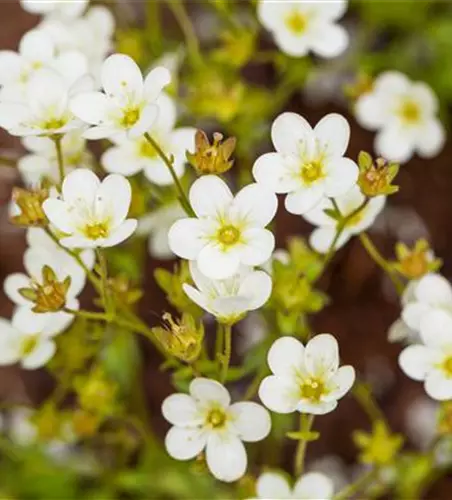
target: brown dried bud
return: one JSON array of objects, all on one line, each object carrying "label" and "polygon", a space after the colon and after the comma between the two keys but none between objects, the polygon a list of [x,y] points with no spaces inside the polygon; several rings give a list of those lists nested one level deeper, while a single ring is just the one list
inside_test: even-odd
[{"label": "brown dried bud", "polygon": [[17,187],[13,189],[12,198],[13,202],[17,205],[20,211],[20,214],[12,217],[11,219],[14,224],[21,226],[44,226],[48,224],[48,221],[42,208],[42,204],[48,197],[49,193],[47,189],[41,189],[33,191]]},{"label": "brown dried bud", "polygon": [[197,130],[195,138],[195,144],[196,148],[194,154],[187,152],[187,159],[194,168],[201,174],[222,174],[232,168],[234,161],[230,159],[236,147],[236,139],[233,137],[227,139],[223,142],[223,135],[219,133],[213,133],[213,142],[211,145],[207,136],[203,130]]}]

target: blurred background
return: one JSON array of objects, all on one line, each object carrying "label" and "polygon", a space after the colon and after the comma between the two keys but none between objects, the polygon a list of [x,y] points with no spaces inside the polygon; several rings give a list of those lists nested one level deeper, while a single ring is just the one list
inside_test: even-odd
[{"label": "blurred background", "polygon": [[[342,23],[349,30],[352,40],[351,48],[345,55],[330,62],[320,61],[313,72],[304,72],[298,89],[294,90],[280,109],[302,114],[313,124],[326,114],[335,111],[346,115],[353,126],[348,156],[355,159],[361,150],[373,152],[374,134],[360,128],[350,113],[351,105],[344,88],[358,84],[363,74],[374,75],[385,69],[396,69],[430,84],[441,100],[441,119],[449,127],[452,96],[452,5],[449,1],[431,2],[420,0],[354,1]],[[315,332],[332,332],[340,342],[342,362],[354,366],[372,386],[393,430],[407,435],[407,446],[413,450],[425,448],[431,439],[436,419],[436,406],[424,393],[422,385],[407,378],[398,368],[397,359],[401,346],[387,341],[388,329],[400,313],[399,300],[389,280],[368,256],[357,240],[352,240],[345,248],[339,251],[322,280],[321,287],[331,297],[331,303],[311,320]],[[452,273],[452,140],[450,136],[441,154],[429,161],[414,158],[401,168],[396,184],[400,185],[400,193],[391,197],[386,209],[370,232],[375,244],[387,258],[394,258],[394,245],[398,240],[412,245],[418,238],[427,238],[435,252],[444,262],[442,273],[449,279]],[[346,397],[334,412],[316,420],[315,428],[321,432],[321,439],[308,447],[308,467],[323,468],[338,477],[351,478],[356,457],[356,449],[351,438],[352,431],[358,428],[369,429],[368,419],[352,397]],[[12,187],[21,181],[13,168],[0,167],[0,282],[11,272],[22,270],[22,255],[25,248],[24,231],[8,222],[8,205]],[[53,386],[52,378],[43,371],[28,372],[13,367],[0,369],[0,401],[36,406],[47,397]],[[167,426],[160,414],[160,403],[171,390],[168,377],[158,369],[159,359],[149,343],[143,342],[144,366],[142,377],[146,390],[146,400],[154,429],[162,439]],[[24,12],[16,0],[0,2],[0,49],[16,49],[21,36],[35,25],[39,19]],[[156,267],[173,267],[171,262],[159,262],[147,255],[144,275],[145,295],[140,304],[140,313],[147,323],[154,325],[163,311],[168,309],[161,291],[155,286],[152,273]],[[207,48],[216,45],[215,32],[218,21],[207,2],[187,2],[197,31]],[[274,64],[264,61],[251,63],[241,70],[244,79],[270,91],[278,85],[278,74]],[[288,236],[299,235],[308,236],[312,228],[300,218],[280,209],[276,227],[278,248],[285,247]],[[146,12],[145,2],[117,2],[113,7],[124,33],[135,22],[141,25]],[[424,493],[427,499],[449,499],[452,487],[452,477],[444,476]],[[14,158],[22,153],[20,143],[0,130],[0,151]],[[260,153],[271,150],[267,138],[254,143],[250,159],[238,157],[238,166],[244,171]],[[224,131],[225,127],[213,116],[193,125],[204,125],[210,131]],[[0,316],[10,317],[12,306],[0,288]],[[179,34],[169,13],[165,12],[161,21],[175,39]],[[261,51],[273,48],[272,39],[261,30],[258,41]],[[235,16],[250,16],[248,1],[236,2]],[[287,464],[290,468],[293,443],[287,442]],[[239,334],[243,336],[256,326],[250,325]],[[89,304],[90,290],[86,294]]]}]

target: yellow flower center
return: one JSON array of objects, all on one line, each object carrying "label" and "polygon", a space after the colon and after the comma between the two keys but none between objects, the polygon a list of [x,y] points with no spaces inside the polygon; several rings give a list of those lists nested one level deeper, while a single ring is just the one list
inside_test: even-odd
[{"label": "yellow flower center", "polygon": [[125,109],[121,118],[120,122],[121,126],[128,128],[129,128],[135,125],[138,121],[141,113],[139,108],[137,107],[130,107],[126,109]]},{"label": "yellow flower center", "polygon": [[307,23],[307,16],[300,12],[299,10],[295,9],[285,18],[285,23],[287,27],[293,34],[297,35],[301,35],[306,31]]},{"label": "yellow flower center", "polygon": [[231,225],[226,225],[221,228],[218,233],[217,238],[223,245],[228,246],[233,245],[239,241],[240,237],[240,231],[235,227]]},{"label": "yellow flower center", "polygon": [[53,130],[62,128],[66,123],[66,120],[61,118],[51,118],[44,122],[40,125],[40,128],[47,130]]},{"label": "yellow flower center", "polygon": [[158,157],[158,154],[155,148],[146,140],[142,140],[141,142],[140,140],[139,151],[139,155],[143,157],[147,157],[148,158],[153,159]]},{"label": "yellow flower center", "polygon": [[399,113],[403,121],[407,124],[414,124],[420,121],[421,113],[419,106],[416,102],[410,100],[406,100],[400,108]]},{"label": "yellow flower center", "polygon": [[86,237],[90,239],[95,240],[100,238],[104,238],[108,236],[109,232],[108,222],[97,222],[95,223],[86,225],[83,231]]},{"label": "yellow flower center", "polygon": [[322,395],[325,394],[325,386],[322,380],[317,378],[308,378],[303,380],[300,386],[300,395],[302,399],[306,399],[314,403],[318,403],[320,400]]},{"label": "yellow flower center", "polygon": [[444,360],[441,367],[447,378],[452,378],[452,356],[450,356]]},{"label": "yellow flower center", "polygon": [[38,335],[31,335],[22,340],[22,341],[20,349],[22,356],[27,356],[31,354],[34,350],[35,349],[38,342]]},{"label": "yellow flower center", "polygon": [[314,162],[304,163],[302,166],[300,174],[302,179],[305,184],[311,184],[320,179],[324,177],[323,165],[321,161],[312,161]]},{"label": "yellow flower center", "polygon": [[227,416],[225,411],[221,408],[215,408],[211,410],[210,410],[207,416],[206,421],[208,425],[215,429],[218,429],[223,428],[227,420]]}]

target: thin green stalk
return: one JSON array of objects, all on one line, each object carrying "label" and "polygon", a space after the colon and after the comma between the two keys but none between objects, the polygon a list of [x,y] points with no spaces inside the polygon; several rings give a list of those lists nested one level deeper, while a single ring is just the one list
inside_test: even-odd
[{"label": "thin green stalk", "polygon": [[363,246],[369,255],[379,267],[381,267],[387,274],[393,283],[399,295],[403,294],[404,286],[402,282],[399,277],[395,275],[393,270],[390,265],[387,261],[381,254],[375,246],[369,237],[366,233],[362,233],[358,236]]},{"label": "thin green stalk", "polygon": [[108,282],[108,269],[106,257],[104,251],[98,248],[96,252],[98,259],[100,268],[101,286],[101,294],[102,298],[103,306],[107,314],[113,314],[114,305],[112,302]]},{"label": "thin green stalk", "polygon": [[[297,448],[294,461],[294,473],[296,478],[300,477],[303,473],[305,457],[307,447],[308,439],[300,439],[298,442]],[[300,432],[309,433],[312,427],[314,419],[314,415],[307,415],[302,413],[300,416]]]},{"label": "thin green stalk", "polygon": [[226,381],[231,357],[232,347],[232,327],[230,324],[226,324],[223,326],[224,334],[224,353],[222,357],[222,364],[221,375],[220,379],[223,384]]},{"label": "thin green stalk", "polygon": [[366,413],[372,422],[379,421],[383,421],[388,428],[388,424],[385,416],[375,399],[370,388],[363,382],[358,380],[353,387],[352,392],[355,398],[360,405]]},{"label": "thin green stalk", "polygon": [[166,0],[168,5],[177,21],[184,35],[186,42],[189,55],[194,63],[198,64],[202,63],[202,57],[200,49],[200,45],[192,22],[185,8],[184,2],[181,0]]},{"label": "thin green stalk", "polygon": [[102,321],[109,322],[113,322],[114,318],[104,313],[100,313],[96,312],[81,310],[73,310],[68,308],[64,308],[64,311],[75,316],[92,320]]},{"label": "thin green stalk", "polygon": [[186,195],[178,177],[174,169],[172,159],[168,158],[167,156],[157,142],[151,137],[149,133],[145,133],[144,136],[149,143],[155,150],[167,167],[175,184],[177,190],[179,194],[179,201],[182,207],[189,217],[194,217],[195,214]]},{"label": "thin green stalk", "polygon": [[59,181],[60,187],[61,187],[65,177],[65,175],[64,160],[62,150],[62,136],[58,135],[53,138],[55,145],[57,156],[58,167],[59,173]]},{"label": "thin green stalk", "polygon": [[17,163],[17,161],[11,158],[0,156],[0,166],[15,167]]},{"label": "thin green stalk", "polygon": [[370,482],[374,479],[377,474],[378,470],[377,469],[373,469],[362,474],[356,481],[342,489],[338,494],[334,496],[334,500],[345,500],[350,499],[356,496],[360,492],[366,488]]}]

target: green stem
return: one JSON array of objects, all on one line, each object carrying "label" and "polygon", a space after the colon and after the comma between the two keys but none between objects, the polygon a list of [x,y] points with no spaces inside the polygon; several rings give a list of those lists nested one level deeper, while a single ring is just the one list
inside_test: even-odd
[{"label": "green stem", "polygon": [[177,21],[185,37],[188,52],[194,63],[198,64],[202,63],[202,57],[199,42],[192,22],[185,8],[184,2],[181,0],[166,0],[168,5]]},{"label": "green stem", "polygon": [[108,315],[108,314],[89,311],[81,310],[73,310],[68,308],[64,308],[64,312],[71,314],[75,316],[93,320],[109,322],[113,322],[114,318],[113,317]]},{"label": "green stem", "polygon": [[62,150],[62,136],[58,135],[53,138],[53,139],[56,149],[58,166],[59,174],[59,182],[60,188],[62,185],[65,177],[64,160]]},{"label": "green stem", "polygon": [[[294,472],[296,479],[302,475],[304,467],[304,461],[307,447],[308,439],[300,439],[298,442],[297,448],[294,461]],[[311,429],[313,424],[314,419],[314,415],[307,415],[302,413],[300,416],[300,432],[308,433]]]},{"label": "green stem", "polygon": [[247,401],[251,399],[255,396],[258,391],[261,382],[265,375],[266,371],[266,367],[264,365],[263,369],[260,369],[255,375],[253,379],[248,387],[243,399]]},{"label": "green stem", "polygon": [[399,295],[403,294],[404,286],[401,280],[395,274],[389,263],[381,254],[375,246],[369,237],[366,233],[362,233],[358,236],[363,246],[369,255],[379,267],[385,271],[393,283]]},{"label": "green stem", "polygon": [[380,408],[374,397],[370,388],[363,382],[358,380],[353,388],[352,392],[355,398],[360,405],[366,413],[372,422],[379,421],[383,421],[388,428],[387,420],[383,412]]},{"label": "green stem", "polygon": [[364,473],[353,483],[347,486],[336,495],[334,496],[334,500],[346,500],[354,497],[368,485],[374,478],[377,474],[377,469],[373,469]]},{"label": "green stem", "polygon": [[177,175],[174,169],[172,159],[168,158],[167,156],[157,142],[151,137],[149,133],[145,133],[144,136],[149,143],[155,150],[167,167],[169,171],[177,189],[179,193],[179,201],[182,207],[188,216],[192,217],[196,216],[185,193],[183,188]]},{"label": "green stem", "polygon": [[0,166],[16,167],[17,161],[11,158],[0,156]]},{"label": "green stem", "polygon": [[223,326],[224,334],[224,353],[222,357],[222,364],[221,375],[220,379],[222,383],[226,382],[231,356],[232,348],[232,328],[230,324],[226,324]]},{"label": "green stem", "polygon": [[112,314],[114,306],[111,300],[110,292],[108,282],[108,269],[106,257],[104,251],[98,248],[96,251],[99,263],[100,268],[101,286],[101,294],[102,298],[103,306],[107,314]]}]

